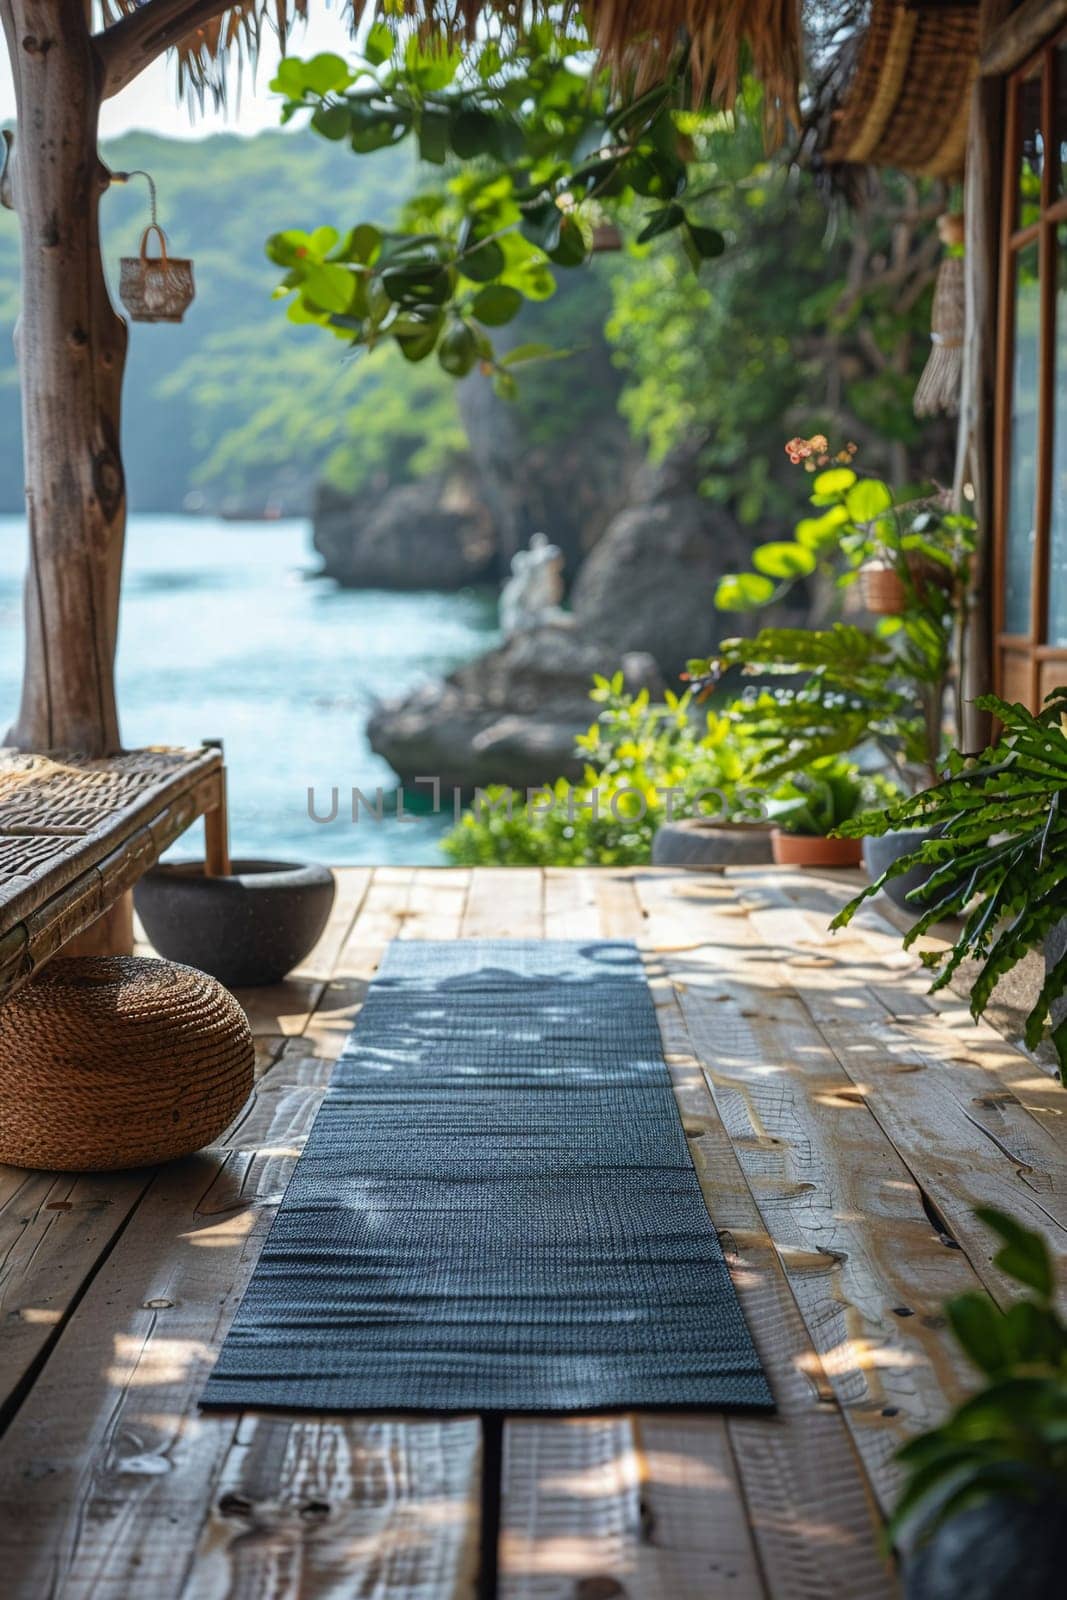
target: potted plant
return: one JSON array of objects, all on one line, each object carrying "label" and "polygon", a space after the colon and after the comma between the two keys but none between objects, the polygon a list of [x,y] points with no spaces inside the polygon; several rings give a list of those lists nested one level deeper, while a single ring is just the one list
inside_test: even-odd
[{"label": "potted plant", "polygon": [[640,791],[649,803],[643,826],[651,836],[652,863],[704,869],[729,865],[758,865],[771,863],[770,826],[761,813],[760,794],[750,783],[754,752],[733,720],[709,709],[700,715],[690,691],[679,696],[667,690],[663,703],[652,703],[646,689],[633,696],[625,691],[621,672],[609,680],[596,675],[590,697],[601,708],[591,728],[576,740],[576,750],[588,763],[584,778],[587,798],[596,792],[600,812],[613,819],[614,789]]},{"label": "potted plant", "polygon": [[982,1015],[999,980],[1032,950],[1052,945],[1045,982],[1026,1020],[1025,1041],[1034,1049],[1051,1018],[1051,1037],[1063,1073],[1067,1066],[1067,1018],[1058,1004],[1067,992],[1067,952],[1056,939],[1067,909],[1067,688],[1054,690],[1038,716],[991,695],[979,698],[977,706],[994,714],[1004,730],[998,742],[977,758],[951,752],[944,777],[931,787],[903,801],[843,824],[840,832],[853,837],[902,829],[937,830],[912,852],[897,859],[835,918],[832,927],[845,927],[863,901],[886,884],[922,865],[930,874],[923,886],[911,892],[907,899],[922,913],[903,941],[907,947],[937,921],[955,915],[963,918],[958,936],[949,950],[923,955],[928,965],[940,968],[932,988],[944,988],[966,958],[980,963],[970,996],[970,1010],[976,1019]]},{"label": "potted plant", "polygon": [[[974,521],[947,509],[936,494],[898,503],[887,483],[856,473],[851,446],[831,457],[824,436],[789,441],[789,457],[815,473],[811,498],[814,514],[797,523],[794,540],[761,544],[753,553],[754,572],[722,578],[715,601],[724,610],[748,610],[780,600],[794,583],[806,577],[832,595],[859,581],[868,591],[879,573],[893,587],[892,603],[885,593],[872,606],[883,614],[873,628],[833,621],[824,628],[764,628],[753,638],[725,639],[713,660],[690,662],[690,678],[698,689],[709,690],[732,668],[763,679],[765,686],[737,699],[729,709],[762,752],[757,771],[771,779],[819,757],[872,747],[903,789],[911,790],[936,781],[946,746],[946,703],[950,686],[957,683],[956,728],[961,724],[956,666],[968,604],[974,544]],[[913,852],[918,838],[884,833],[862,847],[869,872],[877,878],[895,857]],[[899,891],[892,877],[886,891],[895,897]],[[919,866],[909,888],[925,871]]]},{"label": "potted plant", "polygon": [[982,1208],[976,1215],[999,1236],[1001,1246],[994,1259],[998,1268],[1028,1292],[1004,1311],[985,1295],[975,1292],[955,1297],[946,1307],[947,1318],[963,1350],[986,1380],[984,1386],[939,1426],[911,1440],[898,1454],[906,1479],[888,1533],[903,1549],[907,1600],[955,1600],[964,1593],[974,1600],[1040,1600],[1062,1590],[1067,1554],[1067,1330],[1055,1307],[1056,1287],[1049,1253],[1042,1238],[998,1211]]},{"label": "potted plant", "polygon": [[872,780],[866,779],[855,765],[838,757],[823,757],[779,782],[765,803],[765,813],[772,826],[771,839],[774,861],[779,865],[830,867],[859,866],[862,848],[857,838],[837,836],[835,831],[869,807],[872,796]]}]

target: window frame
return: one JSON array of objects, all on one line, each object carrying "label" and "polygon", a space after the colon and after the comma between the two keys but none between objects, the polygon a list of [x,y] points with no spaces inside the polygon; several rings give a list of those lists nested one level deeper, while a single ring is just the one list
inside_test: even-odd
[{"label": "window frame", "polygon": [[[1067,28],[1055,33],[1006,78],[1005,138],[1002,188],[995,407],[993,597],[994,675],[998,694],[1037,709],[1052,686],[1067,681],[1067,647],[1048,643],[1052,496],[1052,456],[1055,435],[1056,357],[1056,230],[1067,223],[1067,191],[1057,199],[1058,147],[1054,141],[1058,69],[1067,76],[1067,51],[1058,61],[1059,47],[1067,41]],[[1039,324],[1034,542],[1030,588],[1029,627],[1025,634],[1006,629],[1007,568],[1012,436],[1011,417],[1015,330],[1015,264],[1021,252],[1036,241],[1038,245]],[[1040,72],[1040,127],[1045,150],[1038,220],[1017,228],[1021,158],[1019,108],[1021,88],[1036,72]]]}]

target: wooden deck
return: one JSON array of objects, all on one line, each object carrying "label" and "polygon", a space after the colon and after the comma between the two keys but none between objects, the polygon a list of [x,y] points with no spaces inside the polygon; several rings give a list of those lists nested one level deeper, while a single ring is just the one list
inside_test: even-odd
[{"label": "wooden deck", "polygon": [[[748,870],[721,877],[650,870],[344,870],[332,923],[305,972],[279,989],[243,995],[260,1048],[257,1095],[217,1148],[158,1171],[83,1178],[0,1170],[0,1565],[5,1593],[20,1600],[431,1600],[496,1593],[508,1600],[862,1599],[896,1593],[878,1546],[880,1518],[895,1496],[894,1448],[963,1394],[972,1380],[948,1338],[941,1310],[945,1296],[982,1285],[1001,1300],[1009,1294],[972,1207],[991,1202],[1044,1230],[1062,1266],[1067,1250],[1067,1102],[1061,1089],[989,1028],[972,1028],[957,997],[935,1009],[920,971],[876,912],[831,942],[824,923],[843,895],[842,877]],[[481,936],[634,936],[646,950],[671,1071],[695,1162],[780,1409],[774,1418],[676,1414],[505,1423],[499,1439],[472,1418],[414,1421],[278,1415],[200,1416],[195,1403],[383,946],[389,939]]]}]

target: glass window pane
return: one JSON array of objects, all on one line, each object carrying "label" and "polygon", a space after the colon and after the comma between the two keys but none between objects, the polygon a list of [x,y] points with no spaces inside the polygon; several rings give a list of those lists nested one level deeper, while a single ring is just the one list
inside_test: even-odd
[{"label": "glass window pane", "polygon": [[1038,279],[1038,246],[1036,241],[1015,254],[1013,363],[1011,383],[1010,456],[1006,538],[1005,610],[1004,621],[1006,632],[1025,635],[1030,633],[1031,578],[1035,535],[1035,519],[1040,309]]},{"label": "glass window pane", "polygon": [[1054,90],[1055,105],[1054,160],[1054,177],[1057,195],[1063,195],[1067,190],[1067,41],[1057,47],[1054,60],[1055,69]]},{"label": "glass window pane", "polygon": [[1059,225],[1056,237],[1056,325],[1054,367],[1054,420],[1053,425],[1049,573],[1048,642],[1057,645],[1067,645],[1067,226]]},{"label": "glass window pane", "polygon": [[1041,180],[1044,164],[1045,146],[1041,123],[1041,76],[1036,74],[1019,85],[1018,100],[1017,148],[1019,152],[1017,227],[1024,227],[1038,220],[1041,201]]}]

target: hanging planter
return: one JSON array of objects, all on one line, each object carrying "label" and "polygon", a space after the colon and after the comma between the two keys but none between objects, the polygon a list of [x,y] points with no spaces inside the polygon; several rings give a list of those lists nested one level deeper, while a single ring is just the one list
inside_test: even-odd
[{"label": "hanging planter", "polygon": [[[864,608],[872,615],[901,615],[907,608],[909,597],[908,590],[898,568],[891,561],[876,559],[863,564],[859,573],[859,589]],[[921,600],[928,586],[951,587],[952,575],[940,564],[921,554],[913,553],[905,558],[912,586]]]},{"label": "hanging planter", "polygon": [[904,611],[907,597],[903,580],[893,565],[872,561],[865,564],[860,570],[859,585],[864,608],[872,615],[899,615]]},{"label": "hanging planter", "polygon": [[[113,181],[123,182],[134,176],[144,176],[149,184],[151,201],[151,222],[141,236],[139,256],[121,258],[119,291],[122,302],[132,320],[139,322],[180,322],[194,297],[193,262],[189,259],[168,255],[166,236],[158,221],[155,183],[147,172],[136,171],[114,175]],[[155,234],[159,254],[149,255],[149,245]]]}]

